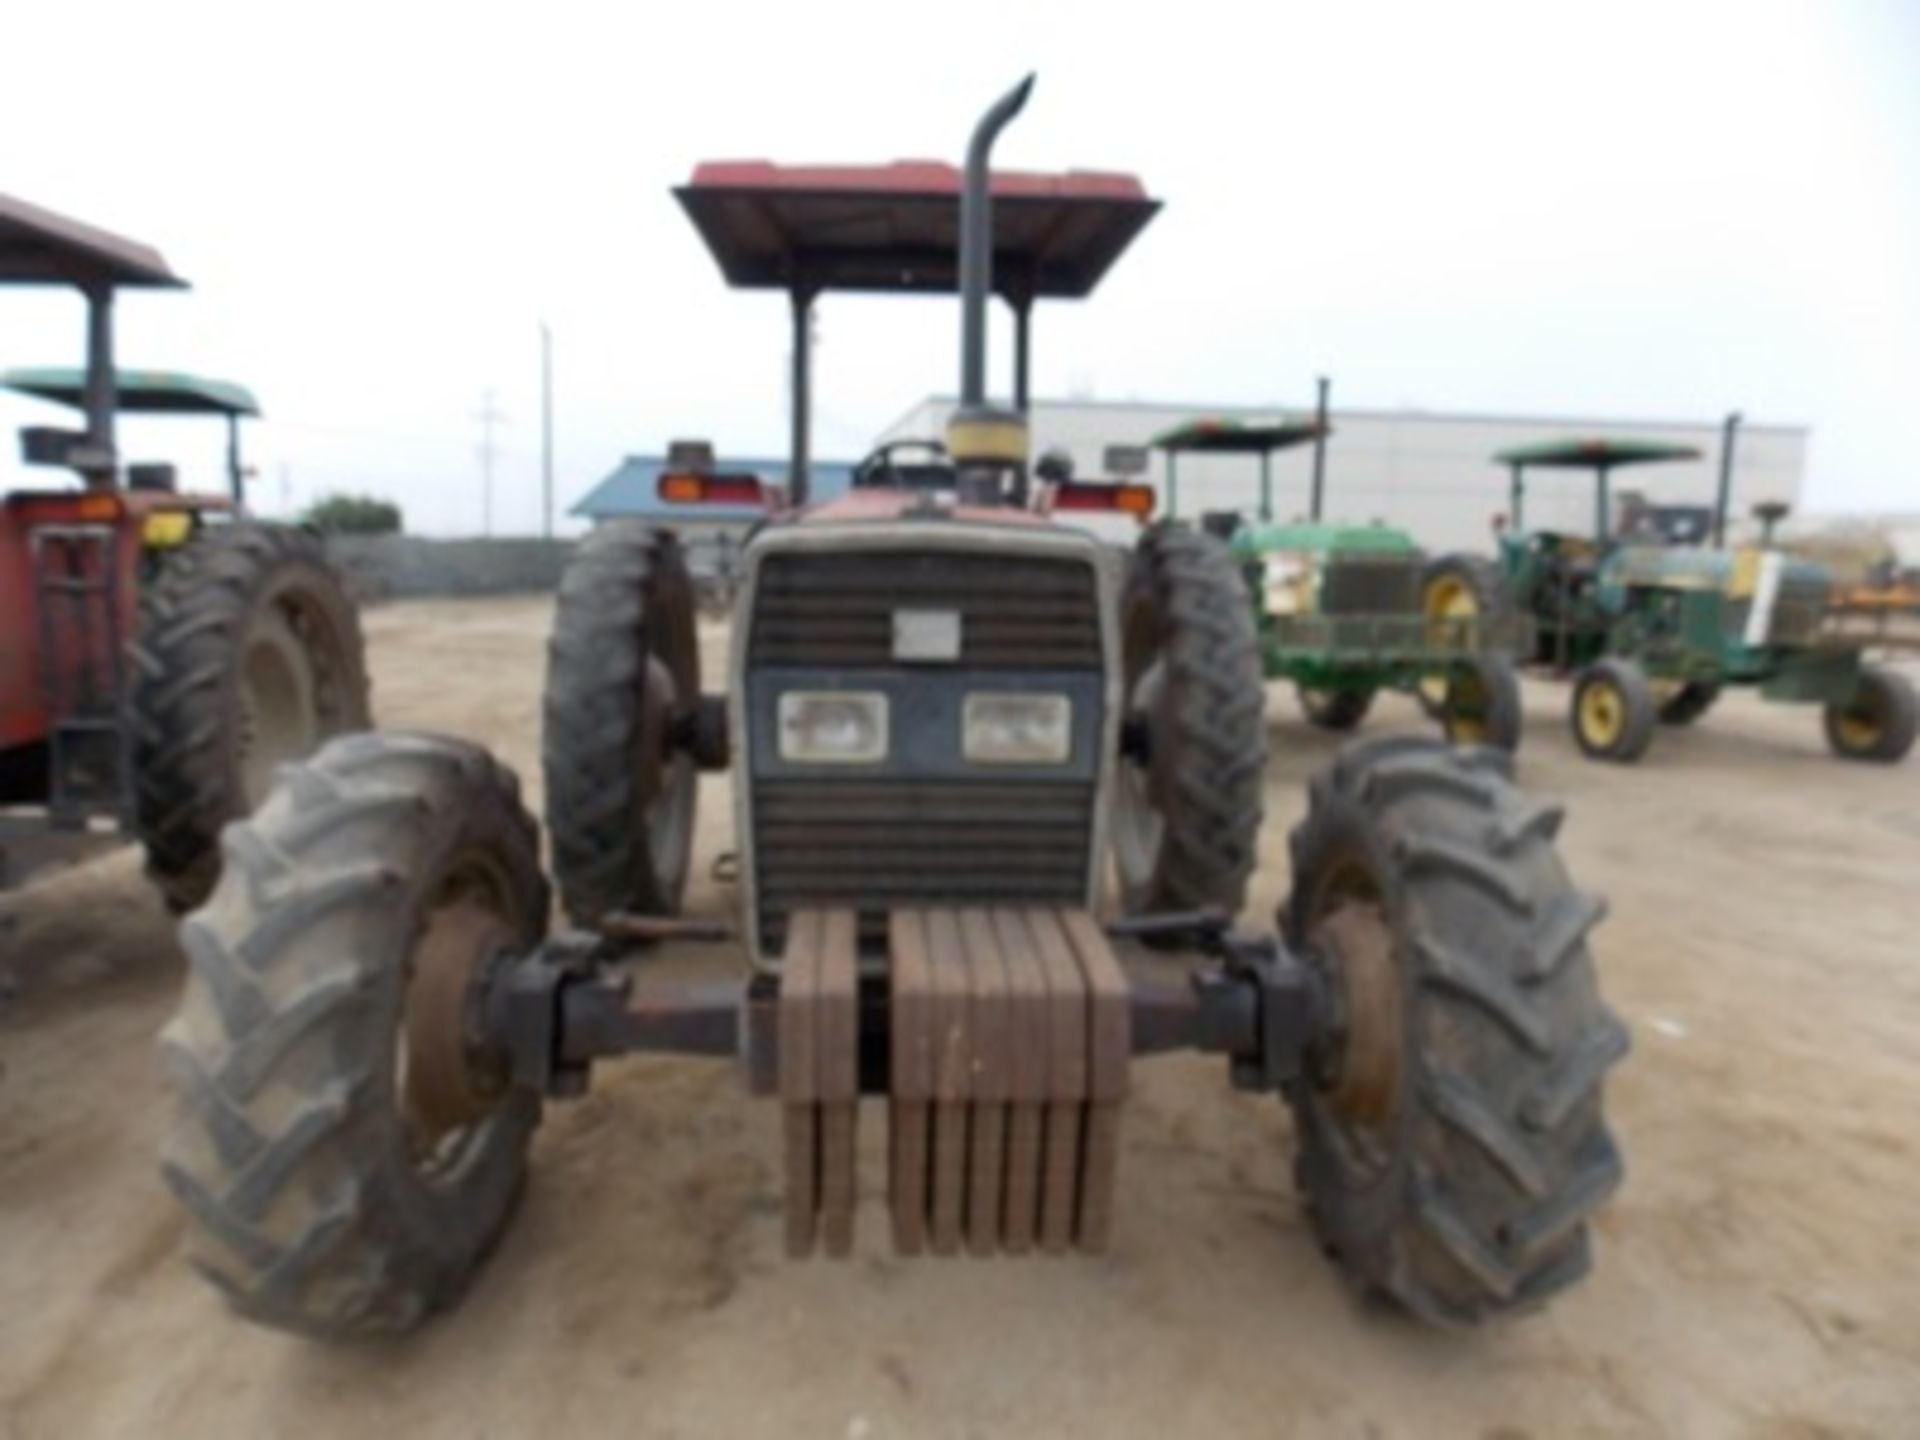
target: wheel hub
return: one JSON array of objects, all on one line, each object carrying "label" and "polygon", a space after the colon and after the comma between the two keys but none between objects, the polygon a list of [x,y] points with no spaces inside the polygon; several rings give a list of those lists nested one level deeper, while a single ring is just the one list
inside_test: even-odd
[{"label": "wheel hub", "polygon": [[1373,904],[1351,901],[1341,904],[1317,926],[1316,936],[1334,978],[1341,1018],[1337,1051],[1325,1089],[1327,1103],[1344,1121],[1365,1128],[1379,1127],[1392,1116],[1400,1087],[1403,1025],[1401,997],[1390,932],[1380,908]]},{"label": "wheel hub", "polygon": [[1582,730],[1594,744],[1605,747],[1618,738],[1624,722],[1624,707],[1619,696],[1608,683],[1596,682],[1587,686],[1580,696],[1579,713]]},{"label": "wheel hub", "polygon": [[1127,723],[1134,730],[1134,743],[1117,768],[1117,794],[1112,827],[1114,849],[1121,872],[1129,883],[1143,884],[1152,873],[1163,841],[1165,828],[1158,774],[1160,766],[1153,739],[1165,690],[1165,663],[1157,658],[1135,681],[1129,698]]},{"label": "wheel hub", "polygon": [[494,957],[510,945],[513,937],[508,921],[470,896],[434,912],[414,952],[404,1020],[404,1093],[408,1118],[418,1137],[430,1141],[482,1120],[497,1102],[500,1084],[488,1081],[470,1034],[469,1021],[477,989]]}]

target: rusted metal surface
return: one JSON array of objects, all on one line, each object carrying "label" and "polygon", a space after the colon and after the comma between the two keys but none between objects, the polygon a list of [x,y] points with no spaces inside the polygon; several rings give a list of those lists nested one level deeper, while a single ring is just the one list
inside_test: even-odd
[{"label": "rusted metal surface", "polygon": [[1031,958],[1034,948],[1031,927],[1023,912],[1001,908],[991,914],[997,942],[1008,963],[1008,1095],[1005,1162],[1005,1189],[1001,1247],[1010,1254],[1024,1254],[1032,1248],[1037,1233],[1047,1075],[1047,991],[1044,977]]},{"label": "rusted metal surface", "polygon": [[1007,1103],[1011,1094],[1012,1013],[1009,998],[1009,961],[1000,945],[990,913],[980,908],[961,911],[959,919],[969,976],[970,1008],[971,1090],[966,1227],[968,1249],[978,1256],[996,1253],[1000,1239]]},{"label": "rusted metal surface", "polygon": [[[1132,997],[1129,981],[1098,925],[1078,909],[901,908],[888,915],[887,999],[865,1022],[886,1026],[887,1173],[892,1244],[903,1256],[1104,1249],[1110,1232],[1122,1105],[1130,1066]],[[787,1246],[792,1256],[849,1254],[854,1226],[861,1011],[854,912],[848,908],[797,910],[777,979],[778,1091],[784,1110]]]},{"label": "rusted metal surface", "polygon": [[848,910],[803,910],[793,917],[779,1000],[779,1084],[784,1113],[787,1250],[797,1258],[811,1254],[817,1243],[831,1257],[851,1252],[856,1191],[856,1131],[858,1096],[858,1005],[854,915]]},{"label": "rusted metal surface", "polygon": [[930,1159],[931,1105],[935,1090],[935,1072],[933,984],[924,910],[905,909],[892,912],[889,927],[891,1005],[889,1137],[890,1205],[894,1248],[903,1255],[919,1255],[927,1246],[927,1182]]},{"label": "rusted metal surface", "polygon": [[815,910],[796,912],[789,929],[780,1000],[780,1093],[784,1109],[783,1124],[786,1192],[786,1247],[789,1255],[798,1259],[812,1253],[817,1233],[819,1190],[818,1149],[818,1073],[815,1050],[819,972],[821,917]]},{"label": "rusted metal surface", "polygon": [[1318,927],[1337,975],[1344,1032],[1337,1077],[1328,1098],[1333,1110],[1349,1120],[1366,1127],[1377,1127],[1390,1116],[1399,1090],[1403,1008],[1390,933],[1377,906],[1350,902],[1333,911]]},{"label": "rusted metal surface", "polygon": [[[885,166],[779,166],[757,161],[702,163],[676,195],[732,286],[791,290],[801,280],[814,290],[953,293],[958,290],[961,172],[946,162],[906,162]],[[1133,175],[1078,171],[1056,174],[998,171],[992,175],[992,245],[999,291],[1033,297],[1085,297],[1160,208]]]},{"label": "rusted metal surface", "polygon": [[616,911],[603,916],[596,925],[599,933],[610,939],[634,941],[643,943],[676,940],[722,942],[736,938],[737,930],[730,922],[669,916],[642,915]]},{"label": "rusted metal surface", "polygon": [[470,1050],[468,1017],[476,979],[494,955],[517,939],[509,922],[474,899],[466,898],[435,912],[414,952],[405,1008],[405,1094],[408,1117],[415,1132],[423,1137],[437,1137],[481,1120],[497,1100],[497,1088],[477,1084]]},{"label": "rusted metal surface", "polygon": [[182,288],[186,282],[172,272],[155,248],[39,207],[13,196],[0,194],[0,283],[104,283],[116,286]]},{"label": "rusted metal surface", "polygon": [[820,1123],[820,1201],[823,1249],[828,1256],[845,1257],[852,1249],[856,1195],[856,1130],[859,1094],[858,1055],[858,981],[855,916],[849,909],[826,911],[820,921],[816,1063],[819,1067]]},{"label": "rusted metal surface", "polygon": [[1084,911],[1068,911],[1060,917],[1077,961],[1087,995],[1089,1044],[1087,1102],[1076,1237],[1083,1250],[1104,1251],[1109,1240],[1118,1156],[1120,1112],[1126,1094],[1130,1053],[1131,1000],[1128,981],[1103,932]]}]

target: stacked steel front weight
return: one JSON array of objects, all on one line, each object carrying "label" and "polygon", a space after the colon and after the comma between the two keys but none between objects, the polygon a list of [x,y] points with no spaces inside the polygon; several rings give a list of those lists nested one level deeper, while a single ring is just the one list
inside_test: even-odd
[{"label": "stacked steel front weight", "polygon": [[[1104,1248],[1110,1231],[1119,1123],[1130,1051],[1130,1004],[1126,977],[1098,926],[1083,911],[975,908],[898,910],[889,922],[889,1174],[894,1245],[902,1254],[1009,1253]],[[853,916],[847,911],[809,911],[795,915],[783,968],[779,1007],[780,1071],[787,1146],[789,1250],[809,1254],[818,1233],[828,1254],[844,1254],[851,1243],[858,1035]]]}]

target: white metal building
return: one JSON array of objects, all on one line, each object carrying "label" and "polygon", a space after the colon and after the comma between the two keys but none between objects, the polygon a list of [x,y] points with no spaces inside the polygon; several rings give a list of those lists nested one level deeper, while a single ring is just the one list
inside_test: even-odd
[{"label": "white metal building", "polygon": [[[1702,459],[1622,468],[1611,479],[1617,517],[1621,495],[1639,491],[1656,504],[1712,504],[1717,486],[1721,421],[1683,423],[1585,417],[1536,417],[1335,408],[1327,451],[1325,516],[1330,519],[1379,519],[1407,528],[1429,552],[1489,549],[1493,519],[1508,509],[1508,474],[1490,457],[1510,447],[1543,441],[1597,436],[1632,437],[1690,444],[1700,450]],[[1213,407],[1128,401],[1036,400],[1029,411],[1033,450],[1063,448],[1072,454],[1078,474],[1098,477],[1107,445],[1140,443],[1187,420],[1207,416],[1249,421],[1307,417],[1312,407]],[[1805,426],[1747,423],[1738,431],[1730,511],[1732,536],[1748,534],[1751,506],[1765,499],[1799,506],[1809,432]],[[1184,517],[1210,510],[1252,510],[1258,503],[1258,460],[1252,457],[1185,454],[1179,459],[1178,510]],[[1590,535],[1594,525],[1594,486],[1589,472],[1538,468],[1526,474],[1526,527]],[[1282,520],[1306,514],[1313,450],[1304,445],[1272,456],[1274,514]],[[890,426],[880,439],[939,437],[955,401],[950,397],[928,397]],[[1149,477],[1164,492],[1165,456],[1155,453]]]}]

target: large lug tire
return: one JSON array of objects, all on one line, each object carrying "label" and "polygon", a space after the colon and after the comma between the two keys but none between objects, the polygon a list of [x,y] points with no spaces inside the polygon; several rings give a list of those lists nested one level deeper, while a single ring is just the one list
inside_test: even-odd
[{"label": "large lug tire", "polygon": [[1297,687],[1298,702],[1305,718],[1316,727],[1336,732],[1350,731],[1361,723],[1371,708],[1375,695],[1373,689],[1319,689],[1302,685]]},{"label": "large lug tire", "polygon": [[1920,724],[1920,709],[1913,686],[1904,676],[1879,666],[1863,667],[1855,694],[1847,704],[1825,706],[1824,729],[1830,749],[1840,758],[1883,763],[1899,762],[1912,750]]},{"label": "large lug tire", "polygon": [[1466,1326],[1535,1307],[1585,1274],[1591,1264],[1587,1219],[1621,1182],[1623,1166],[1602,1114],[1602,1077],[1628,1050],[1628,1033],[1601,1001],[1586,936],[1605,914],[1602,900],[1573,888],[1554,848],[1561,808],[1528,797],[1509,782],[1510,757],[1489,749],[1456,749],[1426,739],[1389,737],[1352,746],[1314,783],[1308,814],[1291,836],[1295,884],[1281,917],[1290,945],[1322,970],[1336,1012],[1336,1033],[1290,1096],[1299,1132],[1298,1182],[1322,1246],[1363,1294],[1388,1297],[1424,1319],[1447,1326]]},{"label": "large lug tire", "polygon": [[508,1085],[503,1061],[475,1053],[478,1002],[491,967],[538,944],[550,908],[534,823],[520,804],[516,779],[475,746],[438,737],[370,734],[335,740],[307,763],[290,768],[256,816],[227,832],[225,872],[208,903],[181,926],[190,969],[183,999],[160,1044],[175,1087],[176,1122],[163,1157],[163,1177],[188,1214],[194,1264],[250,1320],[329,1339],[404,1331],[456,1298],[502,1231],[521,1188],[539,1097]]},{"label": "large lug tire", "polygon": [[1177,525],[1160,525],[1141,536],[1120,606],[1129,745],[1120,759],[1111,838],[1124,907],[1129,914],[1208,908],[1238,914],[1257,856],[1265,756],[1264,695],[1253,615],[1244,584],[1226,548],[1210,537]]},{"label": "large lug tire", "polygon": [[[1501,573],[1495,561],[1462,552],[1439,556],[1424,567],[1421,580],[1421,610],[1429,621],[1441,622],[1470,619],[1480,621],[1483,627],[1504,617],[1509,607]],[[1431,718],[1445,722],[1450,678],[1442,672],[1421,679],[1415,694]],[[1451,648],[1457,643],[1443,625],[1436,625],[1433,643]]]},{"label": "large lug tire", "polygon": [[1518,673],[1510,662],[1494,654],[1480,654],[1455,669],[1447,678],[1446,704],[1440,719],[1446,738],[1453,744],[1490,746],[1508,752],[1518,750],[1525,722]]},{"label": "large lug tire", "polygon": [[665,916],[678,912],[687,879],[695,814],[698,767],[691,743],[701,705],[695,593],[675,537],[635,524],[602,525],[583,541],[562,578],[549,647],[542,744],[547,823],[554,873],[566,911],[576,923],[589,927],[614,910]]},{"label": "large lug tire", "polygon": [[315,533],[283,526],[238,523],[208,528],[166,561],[141,601],[128,702],[137,836],[145,848],[147,873],[176,913],[194,907],[211,891],[219,871],[219,835],[226,824],[250,813],[264,798],[280,765],[303,758],[333,736],[371,725],[368,679],[357,612]]},{"label": "large lug tire", "polygon": [[1686,681],[1659,705],[1658,716],[1660,723],[1676,727],[1688,726],[1705,714],[1719,698],[1720,686],[1713,681]]},{"label": "large lug tire", "polygon": [[1643,757],[1652,742],[1658,721],[1658,709],[1651,685],[1642,667],[1629,659],[1607,658],[1586,667],[1576,679],[1571,700],[1571,726],[1578,746],[1588,758],[1619,763],[1631,763]]}]

